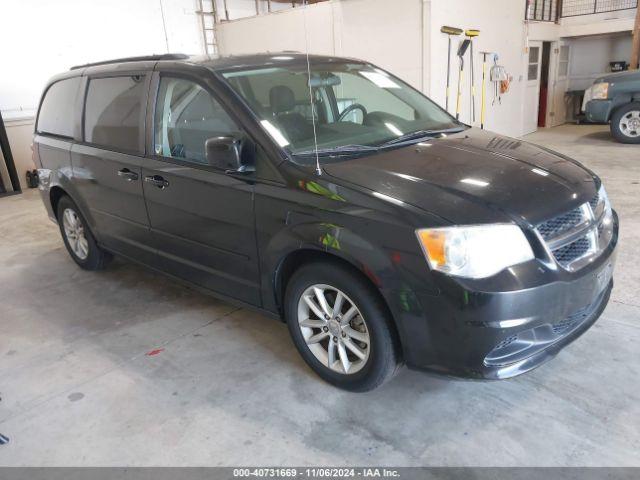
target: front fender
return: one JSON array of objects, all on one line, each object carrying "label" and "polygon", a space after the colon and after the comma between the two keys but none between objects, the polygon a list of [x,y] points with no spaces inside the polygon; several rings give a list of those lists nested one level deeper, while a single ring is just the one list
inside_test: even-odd
[{"label": "front fender", "polygon": [[397,287],[397,276],[389,256],[384,250],[346,227],[330,223],[314,222],[295,225],[282,230],[271,239],[266,248],[264,258],[264,271],[273,272],[271,280],[271,289],[275,288],[275,278],[280,268],[288,255],[300,250],[308,250],[322,252],[332,255],[347,262],[356,268],[369,278],[374,285],[380,289],[392,289]]},{"label": "front fender", "polygon": [[291,261],[295,262],[309,255],[317,259],[333,257],[352,266],[367,277],[383,298],[391,314],[402,345],[405,358],[410,358],[411,354],[406,350],[406,346],[411,344],[409,338],[422,322],[424,312],[416,294],[406,281],[398,252],[389,251],[346,227],[330,223],[314,222],[299,224],[282,230],[272,237],[262,254],[263,289],[263,307],[283,315],[284,286],[281,281],[286,269],[297,267],[297,264],[291,265]]}]

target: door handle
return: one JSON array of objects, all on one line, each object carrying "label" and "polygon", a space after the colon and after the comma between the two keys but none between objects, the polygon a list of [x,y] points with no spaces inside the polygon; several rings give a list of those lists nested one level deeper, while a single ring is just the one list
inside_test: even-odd
[{"label": "door handle", "polygon": [[138,174],[132,171],[127,168],[125,168],[118,171],[118,176],[130,182],[138,180],[139,177]]},{"label": "door handle", "polygon": [[163,189],[169,186],[169,182],[161,176],[157,175],[152,175],[154,176],[146,176],[144,179],[145,182],[150,183],[153,185],[157,186],[158,188]]}]

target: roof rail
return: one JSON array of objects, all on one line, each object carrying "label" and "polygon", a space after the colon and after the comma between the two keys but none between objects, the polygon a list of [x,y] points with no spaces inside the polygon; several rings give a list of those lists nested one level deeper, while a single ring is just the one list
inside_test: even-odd
[{"label": "roof rail", "polygon": [[153,55],[130,57],[108,60],[97,62],[78,65],[71,67],[70,70],[72,70],[89,67],[119,63],[131,62],[146,61],[175,60],[183,60],[189,58],[189,56],[185,54],[161,54],[157,55]]}]

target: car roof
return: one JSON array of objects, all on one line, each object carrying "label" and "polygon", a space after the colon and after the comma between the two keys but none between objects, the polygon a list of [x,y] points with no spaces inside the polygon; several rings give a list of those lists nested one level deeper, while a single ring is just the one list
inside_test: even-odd
[{"label": "car roof", "polygon": [[283,51],[281,52],[270,52],[239,55],[218,56],[206,55],[188,55],[176,53],[156,55],[140,56],[101,61],[74,66],[70,69],[80,74],[87,69],[98,67],[102,71],[109,69],[121,69],[127,65],[153,62],[154,64],[164,62],[198,64],[213,70],[242,69],[246,68],[288,64],[293,65],[305,64],[308,58],[311,63],[325,63],[350,61],[361,63],[361,60],[321,55],[308,55],[304,53],[291,51]]},{"label": "car roof", "polygon": [[614,82],[615,81],[640,80],[640,70],[628,70],[626,71],[616,72],[607,74],[600,77],[595,82],[604,81]]},{"label": "car roof", "polygon": [[210,55],[189,55],[178,53],[159,54],[121,58],[96,62],[73,66],[67,71],[55,75],[48,80],[45,90],[58,81],[75,77],[90,75],[108,75],[119,72],[123,73],[135,70],[153,70],[156,65],[163,64],[172,64],[199,65],[214,71],[238,70],[280,65],[300,66],[306,64],[308,58],[311,63],[366,63],[362,60],[353,58],[301,53],[296,51],[282,51],[235,55],[216,56]]},{"label": "car roof", "polygon": [[201,64],[214,70],[241,69],[255,67],[260,67],[270,65],[279,65],[294,64],[292,65],[306,64],[308,58],[311,63],[329,63],[333,62],[340,63],[347,61],[361,63],[363,61],[358,59],[312,54],[290,51],[283,51],[281,52],[272,52],[238,55],[221,56],[217,57],[209,56],[191,57],[190,61]]}]

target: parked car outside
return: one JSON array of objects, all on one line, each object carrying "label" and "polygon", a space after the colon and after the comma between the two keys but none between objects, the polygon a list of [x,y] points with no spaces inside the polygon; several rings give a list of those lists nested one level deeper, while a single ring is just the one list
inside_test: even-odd
[{"label": "parked car outside", "polygon": [[282,53],[212,59],[172,55],[127,59],[77,67],[50,80],[40,104],[34,140],[42,197],[50,218],[57,222],[70,257],[83,269],[102,269],[114,254],[152,268],[213,295],[286,321],[295,346],[309,366],[327,382],[355,392],[373,389],[388,380],[401,365],[466,378],[501,379],[524,373],[544,363],[595,323],[610,298],[619,222],[599,177],[574,160],[536,145],[472,128],[460,122],[415,89],[380,68],[360,60]]},{"label": "parked car outside", "polygon": [[640,143],[640,70],[613,73],[596,79],[591,87],[585,91],[582,109],[585,113],[587,120],[591,122],[609,123],[612,135],[618,141],[623,143],[636,144]]}]

